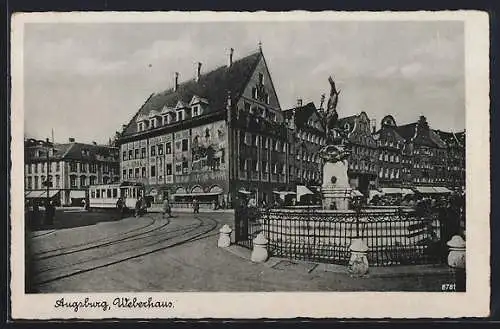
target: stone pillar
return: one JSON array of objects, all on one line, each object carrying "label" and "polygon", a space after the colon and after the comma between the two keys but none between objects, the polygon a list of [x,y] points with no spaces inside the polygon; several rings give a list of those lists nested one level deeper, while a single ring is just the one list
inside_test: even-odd
[{"label": "stone pillar", "polygon": [[456,291],[465,292],[466,290],[466,245],[465,241],[461,236],[455,235],[447,242],[448,248],[449,246],[448,262],[452,275],[454,278],[456,286]]},{"label": "stone pillar", "polygon": [[259,263],[264,262],[268,259],[268,255],[267,246],[268,241],[265,237],[263,233],[259,233],[255,239],[253,241],[253,250],[251,256],[251,261]]},{"label": "stone pillar", "polygon": [[351,254],[350,259],[348,265],[348,270],[351,275],[358,277],[363,276],[367,274],[369,269],[369,266],[367,258],[368,247],[366,243],[361,239],[354,239],[350,246]]},{"label": "stone pillar", "polygon": [[336,162],[327,162],[323,165],[323,182],[321,190],[323,201],[323,209],[330,210],[330,209],[341,210],[348,210],[351,196],[352,188],[350,187],[347,172],[347,163],[342,161]]},{"label": "stone pillar", "polygon": [[231,237],[230,237],[232,230],[226,223],[219,231],[220,233],[218,241],[218,247],[225,248],[230,246],[231,242]]}]

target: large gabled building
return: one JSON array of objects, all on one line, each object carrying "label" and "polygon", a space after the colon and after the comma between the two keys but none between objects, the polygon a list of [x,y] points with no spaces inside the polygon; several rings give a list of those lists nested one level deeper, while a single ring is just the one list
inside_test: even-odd
[{"label": "large gabled building", "polygon": [[214,202],[232,204],[241,191],[253,192],[257,199],[271,202],[273,191],[290,189],[293,169],[289,163],[291,127],[285,121],[263,53],[259,50],[233,62],[233,50],[229,55],[227,64],[204,74],[200,63],[194,78],[184,82],[179,82],[179,73],[175,75],[174,86],[166,91],[152,94],[126,126],[119,141],[121,156],[121,179],[143,182],[147,188],[146,193],[160,203],[165,197],[177,202],[191,202],[195,197],[202,203]]}]

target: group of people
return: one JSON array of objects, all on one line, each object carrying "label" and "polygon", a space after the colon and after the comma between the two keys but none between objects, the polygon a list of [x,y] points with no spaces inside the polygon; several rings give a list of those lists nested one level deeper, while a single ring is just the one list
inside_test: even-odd
[{"label": "group of people", "polygon": [[40,209],[38,202],[34,200],[26,200],[25,205],[25,213],[28,220],[27,222],[31,225],[40,225],[44,224],[47,225],[51,225],[54,223],[56,207],[54,201],[50,200],[46,201],[44,205],[46,211],[42,212]]}]

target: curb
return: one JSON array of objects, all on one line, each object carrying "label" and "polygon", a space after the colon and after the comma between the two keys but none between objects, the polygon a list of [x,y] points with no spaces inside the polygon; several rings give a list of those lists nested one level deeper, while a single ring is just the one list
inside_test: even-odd
[{"label": "curb", "polygon": [[[278,271],[287,270],[304,272],[309,274],[320,271],[350,276],[347,266],[343,265],[312,262],[275,257],[270,257],[265,263],[255,263],[250,260],[251,250],[235,244],[231,244],[228,248],[220,248],[253,264],[259,264]],[[369,272],[365,278],[400,278],[411,277],[434,276],[441,276],[445,277],[450,275],[450,269],[445,265],[409,265],[407,266],[377,267],[370,267]],[[276,267],[281,264],[291,265],[291,269],[281,269]]]}]

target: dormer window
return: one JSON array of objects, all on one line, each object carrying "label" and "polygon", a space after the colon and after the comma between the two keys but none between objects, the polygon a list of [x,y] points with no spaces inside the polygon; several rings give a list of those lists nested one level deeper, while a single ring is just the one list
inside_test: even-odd
[{"label": "dormer window", "polygon": [[257,89],[258,88],[254,87],[252,89],[252,97],[253,99],[257,99]]},{"label": "dormer window", "polygon": [[138,131],[143,131],[144,130],[144,126],[143,122],[139,122],[141,123],[138,123]]},{"label": "dormer window", "polygon": [[154,119],[150,119],[150,129],[152,129],[156,128],[156,118],[152,118]]},{"label": "dormer window", "polygon": [[270,104],[270,98],[269,94],[266,94],[266,104]]},{"label": "dormer window", "polygon": [[195,117],[200,115],[201,114],[200,111],[200,106],[198,105],[196,105],[192,107],[192,117]]},{"label": "dormer window", "polygon": [[166,114],[168,115],[164,115],[163,118],[163,125],[165,125],[170,124],[171,120],[171,119],[170,115]]},{"label": "dormer window", "polygon": [[259,85],[263,85],[264,83],[264,77],[263,73],[259,73]]},{"label": "dormer window", "polygon": [[184,110],[180,110],[176,111],[176,121],[180,121],[184,120]]}]

